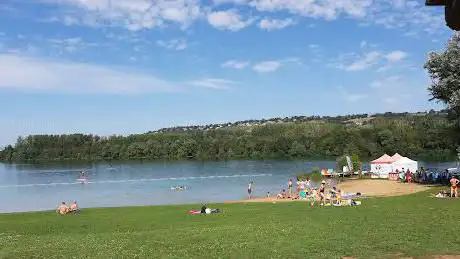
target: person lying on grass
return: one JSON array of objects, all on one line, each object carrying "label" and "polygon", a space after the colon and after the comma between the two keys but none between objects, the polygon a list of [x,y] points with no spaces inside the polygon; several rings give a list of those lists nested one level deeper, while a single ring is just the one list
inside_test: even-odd
[{"label": "person lying on grass", "polygon": [[293,200],[299,199],[299,195],[296,193],[292,193],[294,194],[291,194],[289,198],[291,198]]},{"label": "person lying on grass", "polygon": [[439,193],[434,196],[437,198],[446,198],[450,197],[450,194],[446,191],[440,191]]},{"label": "person lying on grass", "polygon": [[56,212],[60,214],[60,215],[64,215],[68,213],[70,209],[69,208],[64,201],[63,203],[62,201],[61,205],[58,206],[56,210]]},{"label": "person lying on grass", "polygon": [[70,210],[73,214],[77,214],[79,212],[79,208],[76,201],[75,201],[71,204],[70,209]]},{"label": "person lying on grass", "polygon": [[283,188],[280,193],[277,195],[277,199],[283,199],[287,198],[287,194],[285,190]]}]

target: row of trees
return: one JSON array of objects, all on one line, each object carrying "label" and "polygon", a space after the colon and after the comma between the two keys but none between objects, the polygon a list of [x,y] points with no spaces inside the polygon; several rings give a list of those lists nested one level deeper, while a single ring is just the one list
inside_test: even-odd
[{"label": "row of trees", "polygon": [[125,137],[115,136],[106,138],[92,135],[75,134],[69,135],[37,135],[20,138],[14,146],[9,146],[0,152],[0,160],[13,162],[20,161],[55,160],[108,160],[141,159],[271,159],[279,158],[292,159],[312,157],[339,156],[348,153],[356,154],[362,157],[374,157],[381,154],[398,152],[410,156],[421,157],[427,159],[444,160],[452,158],[456,153],[456,147],[460,140],[460,34],[456,33],[452,38],[444,51],[431,53],[424,67],[432,79],[432,85],[428,90],[433,100],[444,103],[447,107],[447,119],[432,111],[423,116],[401,116],[389,112],[364,123],[344,124],[345,120],[365,118],[369,115],[364,114],[333,118],[329,117],[304,117],[276,118],[268,121],[246,121],[234,124],[216,125],[209,127],[178,127]]},{"label": "row of trees", "polygon": [[455,147],[448,122],[444,117],[433,115],[399,118],[376,118],[364,125],[345,125],[341,123],[309,122],[283,123],[249,127],[232,127],[213,130],[197,130],[180,133],[149,133],[136,135],[103,137],[92,135],[75,134],[69,135],[36,135],[20,138],[14,146],[9,146],[0,152],[0,160],[13,162],[24,161],[59,160],[127,160],[132,159],[165,160],[176,160],[191,159],[196,160],[233,159],[301,159],[317,157],[336,157],[350,152],[366,158],[373,158],[382,154],[398,152],[407,155],[426,159],[443,160],[451,159],[455,154]]}]

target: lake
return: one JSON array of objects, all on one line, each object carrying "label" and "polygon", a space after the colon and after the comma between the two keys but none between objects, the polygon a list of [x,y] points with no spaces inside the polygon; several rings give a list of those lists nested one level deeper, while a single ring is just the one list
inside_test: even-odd
[{"label": "lake", "polygon": [[[275,195],[282,188],[286,188],[288,178],[294,178],[297,173],[311,171],[314,167],[327,168],[335,168],[335,161],[232,161],[210,162],[188,162],[152,162],[73,164],[0,164],[0,212],[15,212],[49,210],[54,208],[62,201],[69,203],[76,200],[82,208],[91,207],[101,207],[151,205],[212,203],[243,199],[247,197],[247,185],[249,181],[254,181],[254,196],[264,196],[268,191]],[[420,162],[419,166],[443,169],[456,166],[456,162],[432,164]],[[82,170],[88,170],[89,184],[82,184],[77,181]],[[183,185],[188,189],[184,191],[172,191],[171,186]]]}]

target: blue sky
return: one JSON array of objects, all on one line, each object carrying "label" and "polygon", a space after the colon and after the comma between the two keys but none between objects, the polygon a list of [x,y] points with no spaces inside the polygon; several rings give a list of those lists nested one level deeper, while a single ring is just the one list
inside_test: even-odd
[{"label": "blue sky", "polygon": [[94,133],[102,135],[140,133],[169,126],[231,121],[255,118],[298,115],[330,115],[395,111],[418,111],[441,107],[435,103],[430,103],[426,89],[431,82],[422,67],[429,51],[442,49],[453,33],[444,25],[443,8],[424,7],[424,1],[389,0],[103,0],[4,0],[0,4],[0,116],[1,126],[0,145],[12,144],[19,135],[46,133]]}]

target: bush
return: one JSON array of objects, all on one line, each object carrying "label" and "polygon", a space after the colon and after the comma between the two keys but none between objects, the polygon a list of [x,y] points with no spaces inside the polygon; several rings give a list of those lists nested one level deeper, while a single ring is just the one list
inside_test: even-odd
[{"label": "bush", "polygon": [[297,181],[303,181],[309,178],[310,180],[317,181],[321,180],[323,178],[321,174],[320,168],[316,167],[315,168],[314,167],[310,173],[300,173],[296,175]]}]

